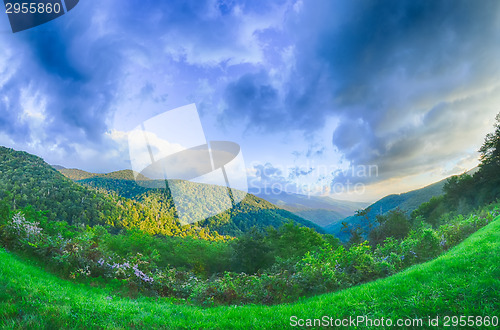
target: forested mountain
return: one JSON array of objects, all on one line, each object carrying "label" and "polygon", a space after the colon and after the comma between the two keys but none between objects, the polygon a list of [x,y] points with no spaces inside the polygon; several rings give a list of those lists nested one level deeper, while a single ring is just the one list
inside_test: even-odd
[{"label": "forested mountain", "polygon": [[30,205],[36,209],[44,212],[49,220],[63,220],[71,224],[85,224],[92,225],[105,222],[105,218],[113,218],[116,210],[112,200],[106,196],[77,185],[54,169],[37,156],[7,148],[0,147],[0,198],[7,201],[12,209],[19,209]]},{"label": "forested mountain", "polygon": [[[245,198],[232,209],[223,212],[207,219],[199,224],[203,227],[207,227],[224,235],[238,235],[249,230],[253,226],[262,228],[268,226],[278,227],[284,223],[289,221],[293,221],[308,227],[314,228],[319,232],[324,232],[321,228],[313,223],[292,213],[282,209],[263,199],[257,197],[251,194],[247,194]],[[151,205],[153,204],[162,205],[161,208],[165,208],[164,204],[166,200],[162,189],[153,189],[142,187],[132,180],[133,176],[132,172],[129,170],[115,172],[77,181],[76,182],[81,184],[115,193],[122,197],[135,200],[143,204]],[[185,181],[184,183],[185,188],[184,193],[187,194],[187,199],[198,199],[201,195],[205,199],[205,203],[214,205],[220,202],[217,197],[203,192],[203,188],[207,185]],[[172,203],[170,197],[167,197],[169,203]]]},{"label": "forested mountain", "polygon": [[[182,225],[176,217],[171,197],[163,190],[141,188],[133,180],[125,180],[134,176],[131,171],[120,171],[107,174],[95,175],[91,178],[83,179],[82,182],[94,188],[84,186],[75,182],[64,176],[37,156],[7,148],[0,147],[0,199],[5,200],[13,210],[31,206],[36,210],[43,211],[50,221],[64,221],[72,225],[92,225],[101,224],[118,228],[138,228],[151,234],[161,234],[171,236],[189,236],[213,239],[219,237],[218,231],[225,235],[237,236],[253,227],[264,228],[268,226],[278,227],[287,222],[292,221],[321,230],[310,222],[290,213],[254,196],[249,195],[234,208],[196,224]],[[77,177],[89,175],[93,173],[71,169],[71,174]],[[201,187],[196,184],[192,184],[193,199]],[[67,173],[66,168],[59,171]]]},{"label": "forested mountain", "polygon": [[[124,170],[116,171],[109,173],[93,173],[78,169],[72,168],[74,169],[68,169],[61,166],[53,165],[52,167],[56,169],[66,177],[70,179],[75,181],[88,179],[96,177],[101,178],[115,179],[128,180],[135,180],[134,171],[130,170]],[[141,174],[136,173],[138,180],[149,180]]]},{"label": "forested mountain", "polygon": [[385,197],[372,204],[366,208],[366,214],[362,216],[353,215],[336,221],[325,228],[326,232],[333,234],[342,239],[347,239],[349,235],[347,232],[341,232],[344,223],[348,224],[351,229],[357,226],[365,227],[369,224],[374,225],[377,215],[385,214],[392,210],[398,208],[403,211],[408,215],[422,204],[429,201],[433,197],[443,195],[443,188],[447,180],[446,178],[440,181],[422,188],[405,193],[399,194],[392,194]]},{"label": "forested mountain", "polygon": [[182,226],[167,212],[161,214],[161,209],[156,208],[111,194],[103,190],[99,191],[79,185],[64,176],[37,156],[7,148],[0,147],[0,200],[6,201],[12,210],[20,209],[29,206],[38,211],[42,211],[49,221],[64,221],[71,225],[78,226],[93,226],[98,224],[111,226],[119,230],[125,228],[137,228],[152,234],[161,234],[173,236],[189,236],[214,239],[220,236],[216,233],[211,233],[209,229],[196,226]]},{"label": "forested mountain", "polygon": [[98,174],[85,171],[77,169],[73,169],[61,168],[61,169],[55,166],[52,166],[66,177],[72,180],[80,180],[90,178],[98,175]]},{"label": "forested mountain", "polygon": [[334,199],[326,196],[310,196],[285,192],[273,193],[266,193],[257,189],[254,189],[249,191],[257,196],[270,202],[301,217],[311,221],[322,227],[326,227],[332,223],[352,215],[358,210],[365,208],[369,204],[362,202],[354,202]]},{"label": "forested mountain", "polygon": [[[89,187],[103,189],[109,192],[113,192],[120,196],[130,199],[134,199],[150,190],[137,184],[134,179],[123,179],[117,178],[110,176],[97,176],[93,177],[80,180],[73,180],[77,183]],[[111,174],[116,172],[112,172]]]}]

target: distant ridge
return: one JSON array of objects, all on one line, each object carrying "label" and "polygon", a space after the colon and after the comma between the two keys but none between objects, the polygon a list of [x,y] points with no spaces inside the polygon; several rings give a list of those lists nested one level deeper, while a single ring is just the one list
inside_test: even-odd
[{"label": "distant ridge", "polygon": [[74,168],[70,169],[65,168],[61,166],[55,165],[51,165],[56,169],[62,174],[68,178],[75,181],[83,180],[91,178],[105,178],[109,179],[130,180],[136,180],[134,174],[136,174],[138,180],[150,180],[150,179],[141,174],[136,172],[129,169],[116,171],[108,173],[94,173]]},{"label": "distant ridge", "polygon": [[139,173],[132,170],[126,169],[128,170],[121,170],[103,174],[98,174],[93,177],[95,177],[112,179],[129,180],[136,180],[136,176],[137,176],[137,180],[150,180],[150,179],[143,175]]},{"label": "distant ridge", "polygon": [[336,221],[355,214],[356,210],[364,209],[370,203],[362,202],[355,202],[335,199],[325,196],[310,196],[285,192],[280,192],[276,194],[266,194],[259,190],[260,189],[249,189],[249,192],[276,205],[301,217],[311,221],[320,226],[325,227]]},{"label": "distant ridge", "polygon": [[[370,205],[365,209],[369,209],[367,215],[370,223],[374,223],[377,215],[385,214],[386,213],[397,208],[402,210],[409,215],[414,210],[418,208],[423,203],[428,202],[433,196],[439,196],[443,194],[443,188],[448,178],[442,180],[419,189],[399,194],[392,194],[385,197]],[[353,215],[337,221],[324,228],[327,232],[335,235],[342,240],[348,239],[348,234],[340,232],[344,222],[352,226],[360,225],[365,222],[363,218]]]},{"label": "distant ridge", "polygon": [[91,178],[96,176],[99,174],[93,173],[92,173],[78,169],[73,168],[71,169],[63,168],[61,169],[57,169],[58,171],[66,177],[70,179],[75,181],[80,180]]}]

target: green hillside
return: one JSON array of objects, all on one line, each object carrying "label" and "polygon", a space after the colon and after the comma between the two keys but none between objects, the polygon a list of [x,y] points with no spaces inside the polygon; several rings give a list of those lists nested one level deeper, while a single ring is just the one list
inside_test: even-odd
[{"label": "green hillside", "polygon": [[145,193],[150,190],[141,186],[136,183],[134,179],[128,179],[118,178],[111,176],[95,176],[95,177],[78,180],[74,180],[79,184],[90,187],[103,189],[107,191],[111,191],[125,198],[132,199],[137,197]]},{"label": "green hillside", "polygon": [[23,152],[16,151],[8,148],[0,147],[0,198],[9,202],[12,209],[20,209],[30,205],[36,209],[44,212],[49,220],[65,221],[71,224],[85,224],[92,225],[105,222],[108,217],[116,216],[116,207],[113,200],[105,196],[77,185],[72,181],[47,164],[39,157]]},{"label": "green hillside", "polygon": [[[391,277],[375,281],[335,293],[322,295],[302,300],[296,303],[273,306],[225,306],[213,308],[194,307],[176,303],[164,298],[142,298],[133,299],[116,296],[111,289],[74,283],[47,273],[37,266],[5,251],[0,248],[0,328],[109,328],[118,329],[141,328],[205,328],[236,329],[261,328],[274,329],[291,327],[291,320],[320,318],[326,316],[338,319],[360,316],[368,317],[373,320],[381,318],[395,320],[421,319],[425,329],[429,318],[439,317],[439,328],[443,327],[447,316],[473,316],[476,323],[481,316],[482,322],[498,322],[500,307],[500,223],[498,216],[494,221],[445,254],[432,261],[412,267]],[[451,318],[447,324],[452,328],[458,328],[452,324]],[[358,328],[366,328],[364,323],[360,323]],[[474,328],[482,328],[475,323]]]},{"label": "green hillside", "polygon": [[[278,227],[287,222],[293,221],[320,231],[322,230],[310,222],[254,196],[249,195],[235,208],[226,211],[200,223],[183,226],[175,216],[172,198],[162,189],[148,189],[140,187],[133,180],[126,180],[134,177],[131,170],[121,171],[98,175],[78,170],[70,170],[73,176],[95,175],[92,177],[78,181],[101,190],[91,189],[74,182],[60,173],[37,156],[7,148],[0,147],[0,200],[6,200],[12,210],[32,206],[35,210],[44,211],[49,221],[65,221],[72,225],[108,225],[119,228],[137,228],[151,234],[160,234],[170,236],[191,236],[205,238],[219,237],[219,231],[225,235],[237,236],[247,231],[254,226],[262,229],[269,226]],[[200,198],[204,185],[187,183],[190,187],[190,198]],[[215,198],[204,194],[208,204],[220,202]]]},{"label": "green hillside", "polygon": [[[321,228],[313,223],[251,194],[247,194],[244,199],[233,208],[209,218],[199,223],[200,226],[206,227],[223,235],[237,236],[247,231],[254,226],[262,228],[272,226],[276,228],[289,221],[293,221],[308,227],[313,228],[319,232],[324,232]],[[135,181],[128,179],[134,174],[129,170],[125,171],[115,172],[87,179],[76,181],[79,183],[91,187],[103,189],[107,191],[114,192],[123,197],[135,200],[143,204],[155,204],[169,212],[172,204],[171,199],[165,200],[163,189],[152,189],[139,186]],[[185,189],[184,192],[186,199],[197,200],[203,197],[205,205],[216,205],[220,202],[217,197],[220,194],[214,194],[204,190],[209,186],[202,184],[185,181],[182,183]],[[226,189],[224,186],[219,189]],[[130,176],[123,175],[125,173]]]},{"label": "green hillside", "polygon": [[[408,215],[423,203],[428,202],[433,196],[439,196],[443,194],[443,188],[447,180],[445,179],[422,188],[405,193],[389,195],[372,204],[366,208],[368,211],[367,216],[370,223],[375,223],[376,217],[378,215],[385,214],[392,210],[398,208],[405,212]],[[347,234],[342,232],[341,231],[343,221],[353,227],[357,225],[366,225],[366,218],[352,215],[346,218],[337,220],[325,228],[326,232],[333,234],[344,240],[348,239]]]}]

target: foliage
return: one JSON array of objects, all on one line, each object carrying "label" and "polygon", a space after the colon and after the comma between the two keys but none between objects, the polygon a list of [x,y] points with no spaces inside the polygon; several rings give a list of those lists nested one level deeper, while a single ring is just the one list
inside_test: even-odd
[{"label": "foliage", "polygon": [[399,209],[392,210],[384,215],[377,215],[377,221],[379,225],[371,231],[369,235],[370,239],[370,243],[374,246],[382,242],[385,238],[390,237],[397,239],[402,239],[406,237],[410,231],[411,227],[410,220],[406,214],[406,213]]},{"label": "foliage", "polygon": [[485,140],[483,144],[479,150],[480,154],[481,167],[483,168],[491,166],[491,167],[500,168],[500,113],[496,115],[496,123],[494,124],[495,132],[486,134]]},{"label": "foliage", "polygon": [[71,169],[61,168],[57,170],[66,177],[72,180],[81,180],[91,178],[96,176],[99,174],[93,173],[92,173],[78,169]]},{"label": "foliage", "polygon": [[[385,197],[367,207],[364,214],[359,214],[348,217],[325,228],[326,232],[334,234],[344,242],[347,242],[356,228],[361,229],[355,231],[357,235],[361,235],[360,240],[366,239],[370,231],[378,224],[376,219],[378,215],[384,215],[393,210],[399,209],[409,215],[423,203],[427,202],[432,198],[438,197],[443,194],[443,187],[446,181],[445,179],[423,188],[400,194],[393,194]],[[342,222],[348,223],[348,230],[342,230]]]},{"label": "foliage", "polygon": [[444,187],[445,194],[441,200],[434,200],[432,204],[423,205],[416,211],[415,216],[421,215],[425,217],[427,221],[435,226],[443,222],[447,212],[453,211],[456,214],[460,214],[464,215],[481,206],[491,203],[500,198],[500,112],[496,117],[496,121],[494,125],[494,132],[487,134],[484,142],[479,150],[480,154],[480,163],[479,168],[472,176],[466,173],[449,178]]},{"label": "foliage", "polygon": [[8,148],[0,147],[0,199],[4,199],[12,210],[21,209],[29,205],[38,210],[46,210],[47,219],[59,221],[63,220],[75,225],[90,225],[103,224],[109,217],[110,221],[117,217],[116,209],[112,201],[101,195],[82,187],[77,186],[70,180],[64,177],[38,157],[22,152],[18,152]]},{"label": "foliage", "polygon": [[233,267],[239,272],[244,272],[248,274],[256,273],[259,270],[269,267],[273,263],[274,258],[271,254],[271,245],[265,240],[265,236],[254,228],[252,230],[246,233],[238,239],[234,241],[233,248]]},{"label": "foliage", "polygon": [[440,196],[431,198],[428,202],[422,204],[419,208],[412,212],[411,216],[414,222],[418,222],[423,219],[434,227],[438,227],[441,215],[446,212],[446,208],[444,204],[444,196]]},{"label": "foliage", "polygon": [[373,250],[367,242],[352,245],[347,248],[329,236],[322,236],[310,229],[290,223],[278,229],[270,228],[266,231],[260,231],[255,228],[229,243],[170,237],[156,237],[137,230],[119,235],[112,235],[102,226],[81,228],[49,221],[31,208],[16,212],[0,229],[0,242],[8,248],[36,257],[65,277],[81,280],[102,278],[108,281],[120,281],[134,296],[141,292],[147,295],[167,296],[207,306],[222,304],[244,304],[248,303],[273,304],[293,301],[301,297],[338,290],[390,275],[412,265],[429,260],[458,243],[473,231],[490,223],[499,212],[497,207],[485,209],[479,216],[453,218],[450,223],[435,230],[426,225],[414,230],[404,239],[387,238]]},{"label": "foliage", "polygon": [[2,231],[3,232],[2,239],[6,241],[6,245],[23,246],[25,245],[27,246],[37,248],[39,241],[40,243],[42,228],[39,227],[40,222],[26,220],[25,216],[20,212],[13,214],[11,221],[7,221]]},{"label": "foliage", "polygon": [[[120,171],[102,175],[96,175],[81,182],[88,182],[86,187],[74,183],[36,156],[6,148],[0,146],[0,196],[12,210],[18,210],[30,205],[36,210],[44,210],[49,221],[57,221],[80,227],[100,225],[113,227],[115,234],[121,230],[139,229],[152,235],[158,235],[201,238],[208,240],[225,240],[224,235],[238,236],[256,226],[262,228],[273,226],[277,228],[290,220],[321,231],[321,229],[310,222],[254,196],[249,194],[236,208],[224,212],[200,223],[189,225],[182,225],[176,216],[172,197],[162,189],[148,189],[140,186],[130,179],[134,176],[131,170]],[[190,198],[198,198],[200,191],[206,188],[203,184],[185,183]],[[218,199],[208,194],[204,194],[207,204],[221,203]],[[75,170],[73,174],[83,174]]]},{"label": "foliage", "polygon": [[[156,297],[138,297],[134,299],[121,296],[114,291],[115,283],[108,283],[104,288],[96,278],[84,285],[68,282],[44,271],[31,261],[23,260],[13,254],[0,249],[0,328],[48,328],[52,329],[75,328],[166,328],[242,329],[255,328],[278,329],[290,327],[290,319],[294,315],[304,318],[315,318],[324,315],[341,316],[356,315],[368,315],[373,319],[387,318],[395,319],[421,318],[425,320],[439,316],[441,327],[444,316],[462,315],[486,316],[498,315],[500,284],[500,274],[497,266],[500,262],[500,221],[495,221],[470,237],[466,241],[436,260],[416,266],[388,278],[333,293],[302,300],[293,304],[285,304],[269,307],[252,305],[244,306],[229,305],[216,308],[201,308],[189,305],[180,299]],[[232,287],[238,288],[240,282],[235,281],[233,286],[226,286],[224,291],[212,291],[215,296],[225,292],[230,297]]]},{"label": "foliage", "polygon": [[135,229],[119,235],[107,235],[105,240],[101,243],[104,250],[109,251],[117,255],[129,257],[139,253],[154,261],[158,267],[164,267],[173,266],[184,271],[192,271],[197,274],[207,276],[230,269],[230,260],[232,253],[231,246],[224,241],[210,241],[188,237],[184,238],[177,237],[153,236],[144,232]]},{"label": "foliage", "polygon": [[[148,221],[138,225],[139,219],[135,215],[134,226],[153,234],[171,235],[177,232],[173,199],[162,189],[145,188],[139,185],[124,174],[132,172],[120,171],[101,176],[79,181],[78,182],[89,187],[100,189],[100,191],[107,192],[130,200],[147,207],[140,212],[148,214]],[[289,221],[293,221],[307,227],[313,228],[320,233],[322,229],[311,222],[285,210],[280,209],[272,204],[251,194],[247,194],[244,199],[233,208],[220,213],[200,222],[196,226],[209,229],[212,233],[216,232],[222,235],[231,236],[239,236],[254,227],[264,228],[271,226],[277,228]],[[189,200],[198,200],[203,197],[203,204],[215,209],[224,209],[223,200],[219,199],[220,194],[214,194],[209,191],[207,185],[188,182],[182,182],[183,197]],[[127,224],[127,228],[131,228],[131,224]],[[193,212],[192,217],[198,217]],[[180,184],[174,180],[174,184]],[[219,189],[226,189],[224,186]],[[148,210],[156,210],[151,212]]]}]

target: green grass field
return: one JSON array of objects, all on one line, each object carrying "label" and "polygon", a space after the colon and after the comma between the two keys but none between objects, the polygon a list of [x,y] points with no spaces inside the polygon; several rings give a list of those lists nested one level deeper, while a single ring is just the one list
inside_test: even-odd
[{"label": "green grass field", "polygon": [[54,276],[0,248],[0,328],[103,328],[118,329],[141,328],[218,328],[223,329],[246,328],[267,328],[274,329],[290,327],[290,319],[293,315],[300,319],[311,319],[326,316],[338,319],[360,316],[366,316],[372,319],[389,318],[395,323],[397,319],[420,318],[426,326],[429,317],[439,316],[441,329],[444,316],[500,316],[500,216],[494,222],[483,228],[447,253],[430,262],[412,267],[396,275],[338,292],[314,297],[291,304],[272,306],[256,306],[203,308],[171,303],[169,300],[144,297],[133,299],[113,296],[112,291],[83,284],[77,284]]}]

